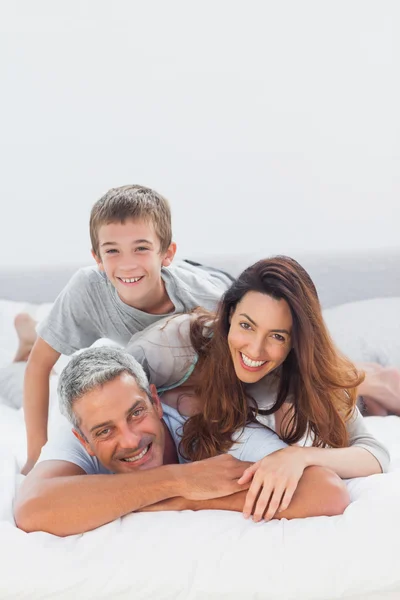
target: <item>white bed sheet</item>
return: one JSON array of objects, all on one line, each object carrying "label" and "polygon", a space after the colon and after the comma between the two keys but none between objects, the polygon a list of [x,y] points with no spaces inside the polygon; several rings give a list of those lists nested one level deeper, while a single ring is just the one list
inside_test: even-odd
[{"label": "white bed sheet", "polygon": [[245,599],[327,599],[349,598],[357,594],[366,599],[371,591],[394,590],[400,594],[400,417],[367,418],[370,429],[387,443],[394,457],[392,473],[348,481],[352,502],[343,516],[255,524],[244,520],[240,514],[218,511],[205,511],[194,513],[190,511],[149,514],[132,514],[86,534],[61,538],[44,533],[26,534],[16,528],[12,516],[12,501],[16,487],[22,478],[18,473],[24,429],[22,413],[0,405],[0,466],[1,480],[0,503],[0,538],[2,551],[0,585],[0,598],[38,599],[49,598],[114,598],[143,600],[187,598],[194,599],[214,598]]},{"label": "white bed sheet", "polygon": [[[376,436],[386,443],[392,455],[392,473],[348,481],[352,502],[342,516],[255,524],[244,520],[240,514],[219,511],[177,512],[129,515],[86,534],[61,538],[44,533],[27,534],[17,529],[12,516],[12,502],[16,488],[22,478],[18,471],[26,456],[25,435],[22,411],[2,406],[0,398],[0,598],[36,599],[109,598],[144,600],[206,599],[330,600],[342,598],[357,600],[400,599],[400,417],[367,418],[368,425]],[[3,354],[9,360],[14,348],[9,344]],[[51,389],[55,394],[55,378]]]}]

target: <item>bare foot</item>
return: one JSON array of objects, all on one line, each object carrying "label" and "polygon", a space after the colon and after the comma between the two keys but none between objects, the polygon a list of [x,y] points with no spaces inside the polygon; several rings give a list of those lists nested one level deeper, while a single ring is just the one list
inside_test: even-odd
[{"label": "bare foot", "polygon": [[377,401],[381,407],[390,413],[400,415],[400,371],[393,367],[383,367],[373,371],[366,371],[366,376],[364,381],[359,387],[359,392],[363,397],[367,397]]},{"label": "bare foot", "polygon": [[363,412],[363,416],[388,416],[388,412],[380,403],[369,397],[363,395],[363,402],[365,409]]},{"label": "bare foot", "polygon": [[36,322],[28,313],[19,313],[14,320],[14,324],[18,337],[19,345],[13,362],[26,362],[36,339]]}]

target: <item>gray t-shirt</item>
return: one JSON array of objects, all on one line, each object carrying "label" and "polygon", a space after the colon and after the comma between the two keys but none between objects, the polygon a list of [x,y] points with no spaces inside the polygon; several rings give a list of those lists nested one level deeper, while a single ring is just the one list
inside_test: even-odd
[{"label": "gray t-shirt", "polygon": [[[80,269],[72,278],[56,300],[48,316],[39,326],[37,331],[39,336],[58,352],[69,355],[79,350],[90,346],[99,338],[107,338],[125,346],[133,335],[158,321],[167,315],[153,315],[134,308],[124,303],[104,273],[98,270],[97,265]],[[228,275],[210,267],[196,266],[183,261],[178,261],[175,265],[161,270],[161,275],[168,295],[175,307],[174,313],[186,313],[199,306],[214,311],[221,296],[230,285],[232,281]]]},{"label": "gray t-shirt", "polygon": [[[58,429],[43,448],[38,462],[49,460],[60,460],[70,462],[80,467],[88,474],[110,474],[110,471],[103,466],[96,457],[91,457],[83,446],[72,433],[71,426],[65,418]],[[255,462],[272,453],[287,446],[275,433],[260,425],[254,424],[246,427],[235,435],[235,442],[229,451],[231,455],[241,460]],[[177,449],[181,438],[182,426],[186,419],[173,408],[163,404],[164,420],[171,434]],[[180,455],[179,462],[186,462]]]}]

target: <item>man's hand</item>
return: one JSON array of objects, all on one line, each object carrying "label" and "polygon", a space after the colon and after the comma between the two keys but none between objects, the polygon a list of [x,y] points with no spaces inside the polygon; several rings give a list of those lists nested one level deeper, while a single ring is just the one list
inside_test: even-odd
[{"label": "man's hand", "polygon": [[227,496],[249,488],[250,480],[239,486],[238,479],[243,476],[244,471],[252,464],[237,459],[228,454],[218,456],[185,465],[182,465],[182,478],[180,482],[180,493],[184,498],[192,500],[204,500]]}]

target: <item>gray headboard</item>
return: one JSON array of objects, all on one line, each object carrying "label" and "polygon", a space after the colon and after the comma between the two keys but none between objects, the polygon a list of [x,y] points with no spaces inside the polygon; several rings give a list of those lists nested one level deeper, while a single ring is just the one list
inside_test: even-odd
[{"label": "gray headboard", "polygon": [[[322,305],[326,307],[353,301],[376,297],[400,296],[400,248],[382,250],[372,250],[367,252],[308,255],[293,255],[307,270],[316,284]],[[0,298],[38,303],[53,301],[57,295],[80,265],[73,266],[53,266],[14,268],[0,268]],[[219,267],[236,276],[246,267],[263,257],[258,254],[222,255],[212,255],[191,256],[187,257],[202,263]]]}]

